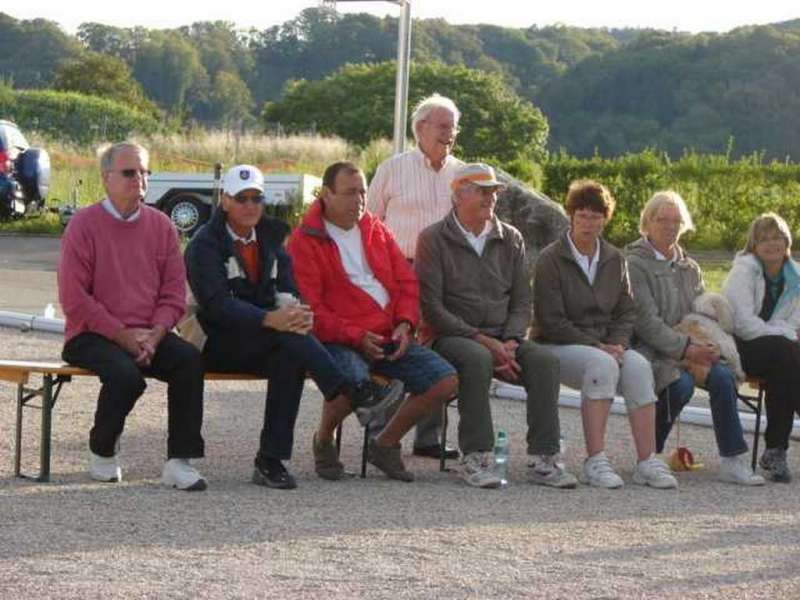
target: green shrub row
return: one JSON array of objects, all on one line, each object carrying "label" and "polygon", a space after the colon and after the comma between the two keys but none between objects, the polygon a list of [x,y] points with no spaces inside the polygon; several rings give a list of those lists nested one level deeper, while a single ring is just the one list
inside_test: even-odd
[{"label": "green shrub row", "polygon": [[60,92],[45,90],[14,90],[0,85],[0,117],[15,121],[24,132],[37,131],[50,137],[77,144],[89,144],[103,140],[123,140],[135,133],[147,135],[157,132],[160,128],[159,122],[151,116],[113,100],[71,92]]},{"label": "green shrub row", "polygon": [[800,164],[774,162],[765,163],[758,154],[732,161],[728,156],[688,153],[676,162],[653,150],[611,159],[598,158],[578,159],[564,154],[552,156],[544,165],[544,193],[562,204],[570,181],[583,178],[595,179],[610,188],[617,202],[616,212],[605,233],[608,240],[618,245],[627,243],[638,237],[638,220],[641,209],[653,192],[669,189],[677,191],[685,200],[695,223],[695,232],[686,234],[684,241],[689,247],[704,249],[737,249],[743,245],[748,227],[753,218],[766,211],[773,211],[783,216],[795,231],[800,225]]}]

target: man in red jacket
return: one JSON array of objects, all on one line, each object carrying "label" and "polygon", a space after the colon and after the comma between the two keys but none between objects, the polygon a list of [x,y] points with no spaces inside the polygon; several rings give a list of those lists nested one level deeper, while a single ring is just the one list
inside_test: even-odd
[{"label": "man in red jacket", "polygon": [[[366,181],[363,172],[351,162],[337,162],[326,169],[319,198],[310,208],[289,241],[296,282],[303,297],[314,313],[314,333],[325,345],[343,369],[355,379],[363,379],[370,371],[403,382],[410,394],[381,432],[369,442],[368,460],[391,478],[410,481],[414,478],[404,467],[400,453],[400,439],[419,419],[431,413],[454,394],[457,388],[455,370],[435,353],[413,342],[412,332],[419,319],[419,287],[415,275],[388,229],[376,218],[365,211]],[[333,431],[352,408],[342,401],[339,410],[321,424],[313,442],[316,463],[330,462],[332,467],[340,464],[333,444]]]}]

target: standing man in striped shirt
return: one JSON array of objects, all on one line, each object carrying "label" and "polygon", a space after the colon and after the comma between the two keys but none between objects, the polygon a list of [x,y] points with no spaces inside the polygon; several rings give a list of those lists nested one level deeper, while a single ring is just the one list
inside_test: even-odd
[{"label": "standing man in striped shirt", "polygon": [[[413,263],[418,234],[428,226],[444,218],[452,208],[450,185],[455,173],[464,163],[451,154],[458,132],[459,110],[450,98],[435,94],[420,101],[412,113],[411,125],[417,144],[416,148],[388,159],[379,166],[369,187],[367,209],[388,226],[408,261]],[[417,425],[414,446],[414,455],[439,458],[440,450],[439,442],[441,427],[441,418],[438,412]],[[457,450],[448,448],[445,452],[447,458],[458,458]]]}]

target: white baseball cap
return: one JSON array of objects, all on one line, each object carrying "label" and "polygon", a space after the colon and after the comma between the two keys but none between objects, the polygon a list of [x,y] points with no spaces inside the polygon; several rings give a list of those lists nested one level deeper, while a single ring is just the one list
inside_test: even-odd
[{"label": "white baseball cap", "polygon": [[227,171],[222,180],[222,188],[224,193],[234,196],[243,191],[251,189],[264,193],[264,178],[262,172],[256,167],[251,165],[243,164],[232,167]]}]

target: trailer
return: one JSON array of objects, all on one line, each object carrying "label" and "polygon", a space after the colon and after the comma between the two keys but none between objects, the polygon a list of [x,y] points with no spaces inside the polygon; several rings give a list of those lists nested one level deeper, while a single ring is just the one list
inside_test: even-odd
[{"label": "trailer", "polygon": [[[149,178],[147,192],[143,202],[159,209],[168,215],[180,234],[190,237],[209,219],[213,208],[216,204],[221,185],[219,175],[208,173],[187,173],[161,172],[152,174]],[[321,185],[321,178],[307,174],[269,174],[264,176],[265,192],[265,203],[269,206],[290,206],[298,203],[309,204],[314,200],[316,191]]]}]

